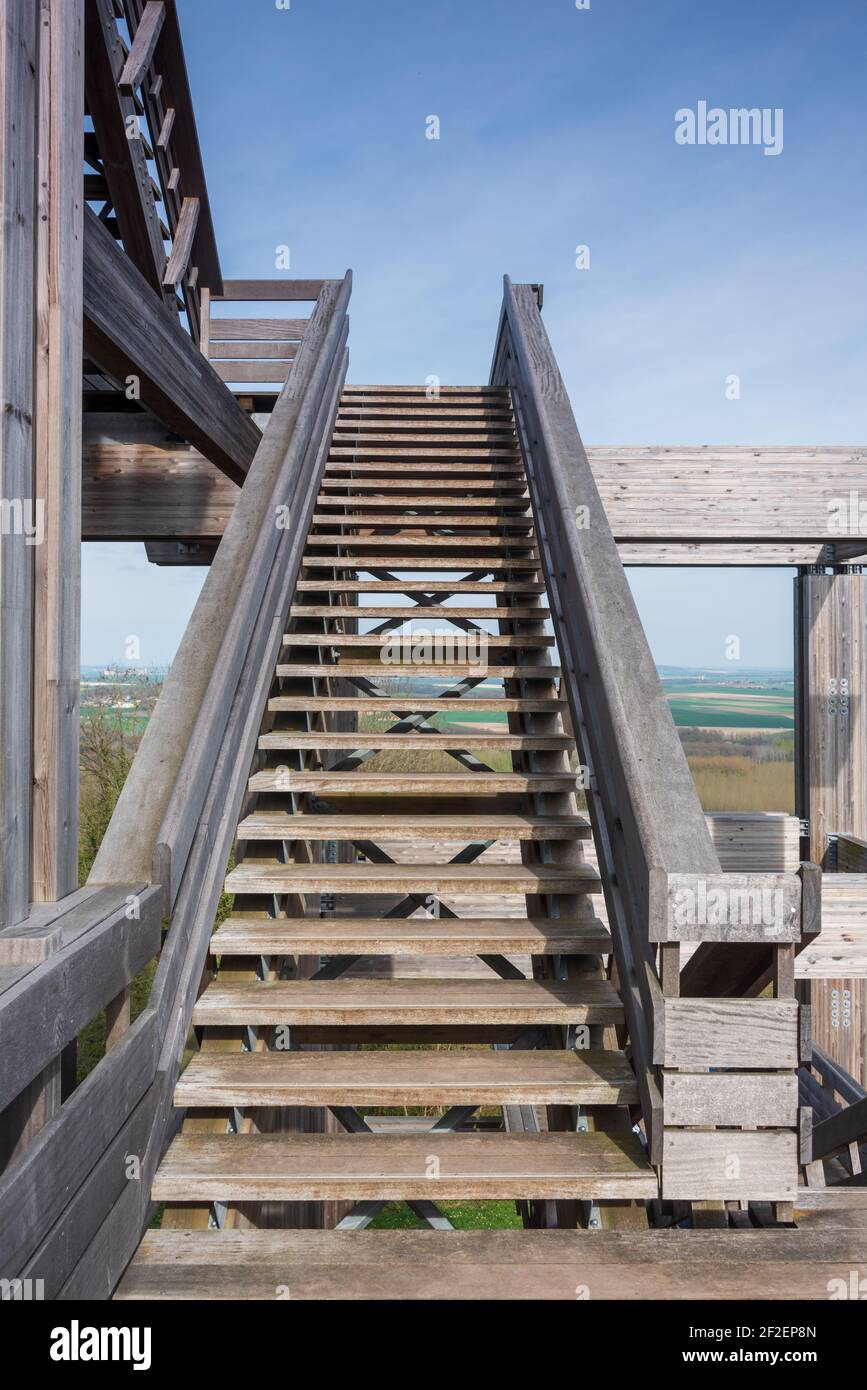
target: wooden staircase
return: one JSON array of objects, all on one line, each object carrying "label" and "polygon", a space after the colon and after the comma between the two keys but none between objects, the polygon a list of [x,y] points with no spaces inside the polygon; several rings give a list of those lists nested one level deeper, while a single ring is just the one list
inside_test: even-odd
[{"label": "wooden staircase", "polygon": [[[225,883],[235,908],[211,938],[212,965],[192,1018],[201,1044],[180,1079],[174,1100],[187,1116],[155,1175],[153,1199],[168,1204],[160,1231],[149,1233],[118,1291],[119,1298],[160,1296],[161,1260],[207,1262],[222,1297],[238,1239],[255,1239],[261,1228],[333,1224],[345,1230],[367,1226],[385,1202],[407,1201],[429,1226],[450,1228],[439,1201],[515,1200],[525,1225],[540,1227],[647,1223],[642,1203],[658,1196],[657,1178],[629,1115],[639,1093],[624,1045],[624,1008],[605,967],[612,943],[593,906],[601,881],[583,853],[590,822],[577,810],[575,745],[565,727],[526,483],[507,389],[445,387],[434,400],[420,387],[346,387],[343,395],[238,832],[236,862]],[[401,1125],[367,1113],[377,1108],[430,1111]],[[521,1261],[521,1230],[508,1231],[510,1260]],[[183,1229],[199,1229],[207,1244],[184,1245]]]}]

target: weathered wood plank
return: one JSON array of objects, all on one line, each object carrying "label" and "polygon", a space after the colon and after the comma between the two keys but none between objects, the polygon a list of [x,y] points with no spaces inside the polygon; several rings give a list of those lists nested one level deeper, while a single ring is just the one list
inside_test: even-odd
[{"label": "weathered wood plank", "polygon": [[152,59],[165,19],[165,5],[159,0],[147,0],[130,49],[118,82],[120,89],[130,95],[142,84]]},{"label": "weathered wood plank", "polygon": [[182,203],[180,215],[173,239],[172,247],[162,280],[163,286],[177,287],[187,272],[190,262],[195,234],[200,213],[200,200],[194,197],[185,197]]},{"label": "weathered wood plank", "polygon": [[[64,1280],[64,1257],[74,1263],[124,1187],[129,1185],[124,1171],[91,1185],[86,1181],[154,1079],[158,1045],[153,1011],[144,1012],[115,1049],[105,1056],[16,1161],[0,1177],[0,1267],[6,1273],[20,1274],[29,1267],[35,1276],[47,1279],[47,1295]],[[61,1215],[76,1194],[89,1206],[91,1226],[79,1244],[65,1236]],[[64,1247],[62,1256],[55,1250],[50,1261],[31,1263],[46,1240],[59,1240]]]},{"label": "weathered wood plank", "polygon": [[121,1299],[273,1300],[276,1288],[287,1285],[293,1300],[556,1300],[574,1303],[577,1290],[587,1290],[594,1300],[828,1300],[830,1280],[839,1279],[841,1265],[861,1279],[867,1271],[867,1244],[861,1225],[828,1229],[744,1230],[455,1231],[436,1234],[420,1231],[189,1230],[149,1231],[116,1296]]},{"label": "weathered wood plank", "polygon": [[799,1004],[794,1000],[770,1000],[669,998],[664,1001],[663,1025],[654,1036],[654,1062],[663,1066],[686,1069],[709,1067],[743,1067],[767,1070],[797,1067],[799,1063],[798,1026]]},{"label": "weathered wood plank", "polygon": [[794,1199],[797,1193],[798,1156],[797,1135],[794,1130],[739,1131],[733,1129],[707,1132],[666,1129],[664,1135],[661,1194],[664,1200],[726,1200],[785,1201]]},{"label": "weathered wood plank", "polygon": [[664,1118],[667,1126],[741,1126],[796,1127],[798,1118],[798,1080],[794,1072],[789,1074],[718,1072],[708,1074],[665,1071],[663,1075]]},{"label": "weathered wood plank", "polygon": [[38,536],[39,514],[33,467],[35,301],[34,296],[36,208],[36,146],[39,9],[30,0],[8,0],[0,27],[0,134],[4,156],[0,168],[0,372],[0,496],[3,500],[3,525],[0,540],[0,770],[0,927],[18,923],[27,916],[30,894],[30,820],[33,623],[32,550]]},{"label": "weathered wood plank", "polygon": [[660,871],[652,880],[653,897],[649,925],[649,939],[658,942],[685,942],[716,941],[730,943],[768,942],[772,944],[799,941],[801,937],[801,884],[796,874],[747,874],[733,871],[715,876],[683,873],[666,875]]},{"label": "weathered wood plank", "polygon": [[87,103],[98,142],[101,159],[124,249],[147,285],[167,307],[167,311],[177,317],[163,294],[162,277],[166,259],[160,223],[155,204],[138,115],[133,97],[118,86],[124,66],[124,54],[110,0],[88,0],[85,11],[86,66],[85,73]]},{"label": "weathered wood plank", "polygon": [[78,878],[81,477],[81,400],[83,217],[81,171],[83,159],[84,51],[84,0],[41,0],[39,83],[42,114],[39,133],[38,176],[40,203],[37,243],[36,316],[35,496],[43,500],[45,520],[43,541],[34,551],[34,660],[32,831],[32,899],[53,902],[76,889]]},{"label": "weathered wood plank", "polygon": [[30,971],[20,982],[0,995],[0,1027],[5,1037],[18,1039],[16,1046],[0,1050],[0,1108],[11,1102],[33,1077],[43,1070],[78,1033],[159,952],[161,921],[159,888],[149,887],[135,893],[137,901],[130,907],[125,888],[117,889],[118,906],[107,914],[102,907],[91,927]]},{"label": "weathered wood plank", "polygon": [[262,435],[167,309],[146,292],[138,274],[93,213],[86,208],[84,232],[84,343],[86,353],[121,382],[132,377],[138,384],[141,399],[164,422],[177,431],[236,482],[243,481]]}]

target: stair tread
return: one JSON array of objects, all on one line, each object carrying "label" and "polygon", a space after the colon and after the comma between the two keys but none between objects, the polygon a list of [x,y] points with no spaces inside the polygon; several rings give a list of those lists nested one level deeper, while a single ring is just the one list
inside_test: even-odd
[{"label": "stair tread", "polygon": [[[388,547],[425,548],[429,547],[439,550],[453,549],[456,557],[460,556],[462,550],[469,541],[474,548],[508,551],[519,551],[523,555],[536,554],[532,538],[525,540],[519,537],[473,536],[469,538],[435,535],[416,536],[412,534],[375,536],[361,535],[354,536],[341,533],[311,532],[307,537],[306,545]],[[306,553],[303,563],[307,563]]]},{"label": "stair tread", "polygon": [[414,712],[429,713],[441,711],[453,713],[468,712],[529,712],[553,714],[566,710],[565,702],[557,699],[526,699],[503,697],[498,699],[430,697],[418,693],[379,697],[321,696],[314,697],[282,695],[271,697],[268,706],[270,711],[300,712],[351,711],[362,713]]},{"label": "stair tread", "polygon": [[288,814],[284,812],[257,811],[242,820],[238,828],[238,839],[325,839],[368,838],[376,840],[422,839],[432,841],[455,839],[462,841],[497,839],[520,840],[573,839],[589,837],[591,825],[585,816],[486,815],[482,816],[440,815],[406,815]]},{"label": "stair tread", "polygon": [[[634,1135],[621,1140],[602,1132],[494,1134],[458,1133],[379,1135],[361,1133],[313,1134],[181,1134],[174,1139],[157,1171],[152,1188],[155,1201],[389,1199],[466,1198],[470,1199],[626,1197],[655,1198],[658,1191],[656,1177]],[[430,1177],[432,1152],[437,1160],[437,1177]]]},{"label": "stair tread", "polygon": [[545,586],[538,581],[504,580],[485,581],[437,579],[433,586],[430,581],[418,580],[353,580],[324,578],[300,580],[296,586],[297,592],[338,593],[391,593],[402,594],[431,592],[432,588],[450,595],[461,593],[473,593],[491,596],[510,593],[545,595]]},{"label": "stair tread", "polygon": [[611,950],[611,937],[600,919],[458,918],[383,918],[347,917],[258,919],[232,915],[211,936],[211,954],[288,955],[377,955],[606,954]]},{"label": "stair tread", "polygon": [[408,772],[400,773],[345,772],[311,772],[272,769],[261,771],[251,776],[247,788],[252,792],[313,792],[321,795],[341,793],[397,792],[416,796],[424,794],[459,796],[470,794],[561,792],[566,794],[575,790],[576,780],[573,774],[559,773],[546,774],[453,772],[445,773]]},{"label": "stair tread", "polygon": [[[386,678],[403,677],[418,678],[421,673],[425,679],[478,674],[472,660],[427,664],[384,663],[380,661],[343,660],[338,663],[280,663],[276,669],[277,676],[302,678],[320,676],[357,676]],[[560,666],[521,665],[486,663],[485,679],[535,679],[552,681],[560,676]],[[414,696],[409,699],[424,701],[425,696]],[[408,697],[396,697],[404,700]]]},{"label": "stair tread", "polygon": [[486,620],[503,620],[527,622],[542,622],[550,615],[546,607],[470,606],[450,605],[446,607],[408,604],[404,605],[341,605],[297,604],[290,609],[290,618],[383,618],[404,620],[429,617],[446,619],[463,618]]},{"label": "stair tread", "polygon": [[[451,486],[462,493],[503,492],[505,500],[509,500],[509,494],[526,492],[526,480],[522,472],[512,469],[499,476],[482,476],[469,482],[466,478],[456,476],[453,481],[443,475],[442,468],[436,467],[438,492]],[[402,489],[411,502],[425,496],[426,483],[420,478],[414,488],[410,488],[407,478],[401,475],[393,478],[373,479],[362,478],[338,479],[327,473],[320,485],[323,491],[345,490],[349,487],[358,492],[386,493]],[[384,472],[382,468],[377,468],[377,472]]]},{"label": "stair tread", "polygon": [[218,980],[207,987],[194,1007],[193,1022],[197,1025],[286,1025],[371,1024],[380,1026],[477,1024],[482,1026],[614,1023],[622,1022],[623,1010],[618,994],[607,979],[589,977],[567,981],[444,979],[355,979],[240,982]]},{"label": "stair tread", "polygon": [[225,1106],[364,1105],[377,1106],[485,1104],[623,1104],[637,1101],[637,1084],[628,1061],[621,1051],[590,1050],[580,1053],[570,1050],[491,1050],[475,1049],[299,1052],[196,1053],[175,1088],[175,1106]]},{"label": "stair tread", "polygon": [[484,861],[467,864],[385,864],[368,862],[357,864],[275,864],[246,860],[230,872],[226,880],[226,891],[230,893],[290,892],[290,887],[322,893],[355,893],[391,891],[523,893],[553,893],[592,892],[598,890],[600,880],[596,870],[586,863],[569,866],[488,864]]},{"label": "stair tread", "polygon": [[505,733],[478,734],[457,732],[437,734],[425,732],[381,733],[359,730],[336,733],[298,733],[291,731],[274,731],[259,737],[259,748],[265,750],[304,750],[308,749],[335,750],[356,749],[429,751],[433,749],[448,750],[567,751],[575,746],[569,736],[528,736]]},{"label": "stair tread", "polygon": [[[302,564],[308,568],[326,568],[330,570],[370,571],[382,569],[426,572],[441,569],[450,573],[475,571],[485,573],[501,570],[524,570],[536,573],[538,566],[535,557],[462,556],[441,557],[420,552],[415,554],[384,555],[376,553],[358,555],[324,556],[305,555]],[[429,581],[427,588],[439,586],[439,581]],[[449,592],[456,592],[451,587],[449,582]]]},{"label": "stair tread", "polygon": [[[481,530],[503,533],[526,531],[533,526],[533,519],[531,515],[504,516],[499,514],[491,516],[443,512],[418,515],[403,511],[390,513],[360,513],[330,514],[318,512],[312,516],[313,527],[332,526],[372,529],[380,527],[397,528],[402,532],[409,533],[428,528],[436,529],[453,528]],[[460,540],[474,540],[484,537],[474,535]],[[315,538],[320,532],[313,531],[310,538]]]},{"label": "stair tread", "polygon": [[275,1290],[289,1288],[292,1300],[419,1300],[534,1300],[575,1302],[577,1288],[591,1289],[595,1300],[828,1299],[828,1280],[838,1274],[841,1258],[854,1266],[865,1261],[865,1241],[861,1231],[846,1232],[830,1254],[827,1231],[809,1226],[799,1228],[730,1230],[469,1230],[465,1231],[395,1230],[344,1231],[290,1229],[148,1230],[114,1297],[120,1300],[274,1300]]},{"label": "stair tread", "polygon": [[[398,639],[418,641],[433,640],[443,646],[450,646],[458,651],[464,648],[476,646],[480,633],[484,633],[485,645],[507,650],[537,649],[554,646],[554,638],[546,634],[522,635],[486,633],[482,628],[469,633],[442,628],[425,632],[395,627],[385,633],[349,634],[338,632],[325,633],[289,632],[284,634],[283,641],[295,647],[360,648],[383,648]],[[410,619],[401,618],[401,623]]]}]

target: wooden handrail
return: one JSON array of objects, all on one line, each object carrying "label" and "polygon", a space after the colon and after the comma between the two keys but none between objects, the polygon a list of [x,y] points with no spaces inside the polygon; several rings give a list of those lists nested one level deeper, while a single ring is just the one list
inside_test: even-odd
[{"label": "wooden handrail", "polygon": [[[0,1273],[45,1278],[48,1298],[109,1297],[150,1216],[150,1180],[176,1124],[172,1099],[186,1044],[213,923],[303,551],[309,519],[325,465],[347,365],[347,309],[352,275],[341,281],[325,282],[298,363],[276,406],[235,511],[233,546],[207,599],[203,590],[171,674],[192,669],[197,658],[208,670],[192,692],[181,679],[168,680],[158,704],[178,717],[160,719],[169,739],[161,751],[157,737],[136,774],[142,743],[116,814],[102,872],[120,873],[125,864],[148,861],[148,872],[125,883],[150,880],[150,858],[165,867],[164,899],[175,907],[146,1008],[36,1138],[0,1177]],[[140,1181],[129,1182],[123,1155],[141,1156]],[[147,778],[154,779],[153,794],[136,816],[136,796],[148,792]],[[286,507],[279,527],[272,508]]]},{"label": "wooden handrail", "polygon": [[300,453],[294,442],[296,428],[309,439],[311,404],[316,398],[317,383],[324,388],[321,353],[335,350],[334,334],[340,331],[351,289],[351,274],[341,282],[326,282],[303,339],[290,376],[277,402],[225,531],[92,868],[90,883],[119,883],[151,879],[155,857],[164,865],[166,856],[157,852],[160,833],[224,639],[228,615],[234,614],[258,542],[266,532],[274,538],[273,500],[290,450],[295,461]]}]

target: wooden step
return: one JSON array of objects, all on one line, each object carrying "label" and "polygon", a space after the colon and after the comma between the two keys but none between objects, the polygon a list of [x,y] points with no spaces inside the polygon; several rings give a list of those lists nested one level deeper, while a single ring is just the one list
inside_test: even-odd
[{"label": "wooden step", "polygon": [[470,696],[434,698],[417,692],[379,697],[323,696],[316,697],[279,695],[269,699],[268,708],[270,712],[297,712],[308,713],[353,711],[358,713],[380,715],[392,712],[402,714],[410,712],[426,713],[447,712],[459,716],[463,712],[487,712],[495,714],[512,712],[553,714],[566,711],[566,702],[554,699],[513,699],[509,698],[475,699]]},{"label": "wooden step", "polygon": [[[313,1134],[181,1134],[174,1139],[155,1176],[152,1195],[156,1202],[223,1202],[310,1200],[444,1200],[575,1199],[652,1199],[658,1196],[657,1180],[636,1137],[618,1141],[603,1132],[520,1134],[441,1133],[431,1135]],[[432,1177],[432,1155],[436,1160],[436,1177]]]},{"label": "wooden step", "polygon": [[397,594],[428,593],[433,589],[451,594],[464,593],[483,594],[492,597],[508,594],[545,595],[545,586],[541,582],[525,580],[509,581],[479,581],[438,579],[434,582],[423,580],[333,580],[324,578],[299,580],[296,588],[298,592],[335,593],[393,593]]},{"label": "wooden step", "polygon": [[[278,677],[303,679],[322,676],[339,677],[361,676],[370,679],[418,678],[423,675],[424,679],[452,678],[457,675],[475,672],[473,660],[429,665],[388,663],[346,659],[336,663],[309,664],[305,663],[279,664],[275,670]],[[503,665],[489,661],[486,665],[487,679],[512,679],[553,681],[560,676],[560,666]],[[419,702],[425,710],[429,709],[428,697],[424,695],[408,696],[395,697],[405,703],[407,698]]]},{"label": "wooden step", "polygon": [[265,769],[252,775],[247,783],[250,793],[312,793],[322,797],[334,794],[365,795],[384,793],[412,797],[432,795],[454,797],[477,795],[488,796],[503,793],[538,794],[542,792],[570,793],[576,790],[576,776],[568,774],[469,772],[425,773],[417,771],[402,773],[374,773],[357,770],[345,773],[296,771],[285,769]]},{"label": "wooden step", "polygon": [[[342,480],[326,475],[319,486],[324,493],[344,491],[351,486],[353,492],[380,493],[398,493],[408,497],[411,502],[425,495],[427,484],[420,478],[413,489],[411,479],[398,475],[392,478],[372,479],[352,477]],[[465,478],[443,476],[441,468],[437,467],[437,495],[441,494],[450,487],[462,494],[501,493],[504,499],[517,493],[521,495],[526,492],[526,480],[521,472],[515,470],[503,478],[483,477],[469,481]]]},{"label": "wooden step", "polygon": [[357,749],[394,751],[400,749],[424,753],[435,749],[469,751],[473,750],[532,751],[536,752],[569,751],[574,748],[574,741],[566,736],[536,737],[503,733],[479,734],[462,732],[434,734],[419,731],[404,733],[374,733],[366,731],[331,733],[299,733],[288,731],[272,731],[259,737],[258,745],[261,750],[342,750]]},{"label": "wooden step", "polygon": [[526,531],[534,525],[532,516],[510,518],[500,516],[468,515],[435,513],[420,515],[404,512],[378,514],[374,513],[349,513],[342,515],[314,514],[311,523],[315,526],[368,528],[397,527],[404,532],[425,529],[460,528],[499,532]]},{"label": "wooden step", "polygon": [[567,981],[507,980],[341,979],[331,980],[264,981],[255,983],[216,981],[207,987],[196,1003],[192,1021],[197,1026],[337,1026],[408,1027],[429,1025],[494,1027],[499,1025],[552,1026],[592,1024],[615,1025],[623,1022],[623,1007],[610,981],[593,977]]},{"label": "wooden step", "polygon": [[357,474],[379,475],[394,480],[406,479],[408,486],[430,486],[430,480],[445,478],[447,486],[452,486],[469,478],[510,480],[517,481],[526,478],[523,468],[517,464],[506,464],[502,462],[468,462],[442,461],[435,463],[398,461],[394,462],[360,462],[349,460],[337,460],[325,465],[325,480],[334,482],[343,475],[348,475],[338,486],[349,486]]},{"label": "wooden step", "polygon": [[587,1308],[593,1324],[594,1302],[615,1301],[825,1300],[842,1266],[863,1276],[867,1267],[867,1237],[861,1225],[825,1229],[815,1225],[777,1229],[541,1230],[458,1230],[433,1233],[425,1230],[173,1229],[148,1230],[114,1297],[118,1300],[274,1301],[276,1290],[289,1289],[293,1301],[556,1301],[575,1306],[576,1292],[593,1291]]},{"label": "wooden step", "polygon": [[178,1108],[292,1106],[381,1106],[530,1105],[535,1104],[586,1105],[634,1104],[638,1099],[637,1083],[625,1055],[620,1051],[514,1050],[389,1050],[385,1051],[197,1053],[175,1087],[174,1103]]},{"label": "wooden step", "polygon": [[[396,627],[383,633],[349,634],[340,631],[329,633],[314,633],[295,631],[284,634],[283,643],[298,647],[325,647],[336,650],[347,648],[384,648],[399,639],[424,641],[431,639],[453,649],[456,655],[465,661],[465,651],[469,648],[473,656],[481,634],[485,639],[484,645],[505,650],[519,650],[553,647],[555,638],[546,634],[511,634],[489,633],[482,628],[469,633],[441,628],[421,631],[405,630]],[[410,615],[400,621],[411,621]]]},{"label": "wooden step", "polygon": [[304,955],[412,956],[419,955],[586,955],[607,954],[611,949],[611,939],[600,919],[538,918],[363,918],[250,918],[232,916],[211,936],[210,954],[263,956]]},{"label": "wooden step", "polygon": [[543,607],[538,608],[495,606],[491,607],[406,605],[344,605],[294,604],[290,610],[290,618],[364,619],[368,618],[407,619],[428,618],[439,618],[451,621],[457,618],[537,623],[544,621],[549,617],[549,610]]},{"label": "wooden step", "polygon": [[596,870],[586,864],[563,866],[551,865],[495,864],[484,861],[456,864],[359,863],[355,864],[276,864],[247,859],[231,871],[226,880],[226,891],[234,894],[335,893],[510,894],[569,894],[599,891],[600,880]]},{"label": "wooden step", "polygon": [[472,429],[464,428],[442,431],[432,424],[427,428],[395,430],[385,425],[361,424],[348,428],[344,423],[337,423],[331,443],[340,449],[342,457],[346,450],[358,447],[367,452],[371,447],[388,451],[394,443],[409,450],[417,444],[426,450],[443,444],[463,450],[464,446],[492,448],[512,454],[518,453],[513,428],[505,427],[498,430],[489,427]]},{"label": "wooden step", "polygon": [[329,462],[356,458],[363,461],[375,461],[379,459],[412,460],[426,460],[455,459],[478,460],[490,459],[519,460],[520,456],[517,444],[490,445],[476,444],[435,444],[431,445],[417,444],[408,447],[400,443],[379,447],[366,441],[359,441],[356,445],[344,446],[338,442],[332,443],[328,457]]},{"label": "wooden step", "polygon": [[[317,507],[338,509],[353,506],[363,509],[391,508],[397,506],[418,509],[440,508],[447,511],[451,509],[458,512],[469,509],[485,515],[512,517],[517,513],[526,513],[529,508],[529,500],[526,496],[506,495],[463,496],[458,493],[429,493],[419,490],[404,494],[385,494],[381,496],[365,493],[320,493],[317,497]],[[352,488],[353,480],[346,479],[346,489]]]},{"label": "wooden step", "polygon": [[[508,552],[516,552],[522,559],[537,558],[537,552],[532,538],[513,537],[477,536],[462,538],[435,535],[427,536],[404,535],[394,536],[354,536],[341,533],[311,532],[306,538],[306,546],[363,547],[369,549],[392,548],[410,550],[417,548],[451,551],[456,559],[461,559],[461,552],[469,542],[475,550],[492,550],[504,555]],[[304,564],[309,562],[305,553]],[[392,566],[398,562],[391,560]],[[468,567],[462,563],[461,568]]]},{"label": "wooden step", "polygon": [[[506,558],[474,555],[445,557],[419,552],[415,554],[390,555],[372,552],[360,555],[304,556],[302,563],[305,568],[323,568],[333,571],[369,572],[378,570],[427,572],[441,570],[453,573],[479,572],[483,574],[504,571],[525,571],[536,574],[539,567],[537,560],[531,556]],[[438,579],[424,585],[427,590],[442,587]],[[379,586],[373,581],[360,586],[366,592]],[[449,592],[459,592],[451,580],[446,585]],[[404,585],[400,592],[409,592]],[[333,587],[346,587],[336,583]]]},{"label": "wooden step", "polygon": [[306,814],[291,815],[284,812],[257,811],[243,819],[237,831],[239,840],[347,840],[370,839],[376,842],[400,840],[419,840],[430,841],[453,840],[464,842],[485,840],[534,841],[568,841],[590,838],[590,822],[583,816],[541,816],[519,815],[484,816],[434,815],[402,816],[369,816]]},{"label": "wooden step", "polygon": [[361,399],[388,399],[395,398],[401,401],[416,398],[433,403],[452,400],[456,403],[467,399],[494,400],[510,404],[510,395],[508,387],[494,387],[487,385],[440,385],[437,389],[437,396],[433,399],[429,394],[431,388],[426,385],[354,384],[344,386],[340,396],[341,406]]}]

